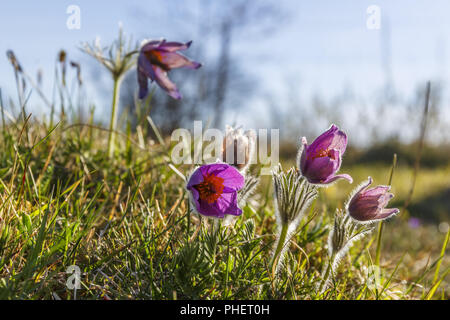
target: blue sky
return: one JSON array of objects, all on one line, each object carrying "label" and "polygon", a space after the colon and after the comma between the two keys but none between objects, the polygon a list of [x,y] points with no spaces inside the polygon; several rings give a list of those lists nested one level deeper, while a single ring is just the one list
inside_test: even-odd
[{"label": "blue sky", "polygon": [[[261,80],[263,93],[265,88],[281,98],[285,93],[286,83],[293,79],[298,82],[299,90],[306,96],[316,93],[330,98],[342,91],[344,87],[350,87],[360,95],[369,97],[382,86],[385,80],[381,53],[383,37],[389,44],[391,69],[394,86],[400,95],[413,95],[416,85],[430,79],[440,79],[448,84],[450,50],[447,46],[447,39],[450,35],[450,2],[443,0],[424,1],[390,0],[376,1],[352,0],[328,1],[321,0],[311,1],[285,0],[277,2],[290,13],[285,22],[280,20],[280,28],[273,34],[269,34],[257,41],[241,41],[233,48],[233,52],[244,57],[248,69]],[[147,17],[165,13],[159,4],[167,0],[143,1],[132,0],[124,1],[34,1],[16,0],[0,3],[0,27],[2,38],[0,45],[0,85],[7,94],[14,95],[15,91],[12,69],[4,54],[7,49],[13,49],[25,69],[33,76],[40,67],[44,72],[44,76],[52,77],[55,58],[59,49],[64,48],[74,60],[86,61],[87,57],[76,48],[83,41],[93,41],[97,35],[106,44],[116,36],[120,20],[123,24],[125,31],[139,38],[157,38],[178,35],[172,30],[159,28]],[[381,10],[381,30],[368,30],[366,26],[367,15],[366,10],[369,5],[378,5]],[[66,26],[68,5],[78,5],[81,10],[81,30],[69,30]],[[174,29],[187,29],[192,25],[192,21],[173,21]],[[97,99],[96,92],[88,92],[93,100]],[[261,102],[256,99],[250,103],[256,106]],[[101,101],[105,106],[109,106],[109,101]],[[190,39],[176,39],[183,41]]]}]

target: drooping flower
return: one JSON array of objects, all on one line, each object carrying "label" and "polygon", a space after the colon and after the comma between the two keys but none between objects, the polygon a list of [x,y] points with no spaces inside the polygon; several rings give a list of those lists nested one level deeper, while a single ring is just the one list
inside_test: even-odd
[{"label": "drooping flower", "polygon": [[305,137],[302,138],[302,148],[299,154],[299,166],[302,174],[310,183],[324,185],[331,183],[340,178],[344,178],[352,184],[353,180],[350,175],[344,174],[336,175],[340,168],[342,160],[342,157],[346,149],[347,143],[347,138],[346,134],[333,124],[328,130],[316,138],[312,144],[308,145]]},{"label": "drooping flower", "polygon": [[254,153],[256,137],[255,131],[251,130],[243,131],[242,128],[234,128],[227,125],[226,128],[226,133],[225,137],[223,141],[222,154],[222,158],[223,162],[227,163],[234,166],[242,172],[247,168],[251,161]]},{"label": "drooping flower", "polygon": [[242,210],[238,206],[237,192],[244,186],[244,177],[240,172],[230,165],[223,163],[216,163],[199,166],[188,179],[187,188],[190,193],[190,199],[198,213],[205,216],[217,218],[224,218],[225,215],[232,215],[237,216],[242,214]]},{"label": "drooping flower", "polygon": [[350,198],[346,206],[349,214],[354,220],[361,222],[371,222],[386,219],[398,213],[400,209],[394,208],[385,208],[389,201],[395,196],[390,192],[390,186],[379,186],[368,189],[368,186],[374,181],[369,176],[367,181],[356,188],[354,193]]},{"label": "drooping flower", "polygon": [[193,41],[185,43],[171,42],[167,42],[163,38],[162,40],[150,41],[144,44],[140,50],[137,69],[139,88],[139,98],[141,99],[145,98],[148,93],[148,78],[152,81],[156,81],[158,85],[172,97],[176,99],[181,99],[181,95],[176,86],[168,77],[168,72],[173,69],[184,67],[192,69],[197,69],[201,67],[200,63],[191,60],[176,51],[188,49]]}]

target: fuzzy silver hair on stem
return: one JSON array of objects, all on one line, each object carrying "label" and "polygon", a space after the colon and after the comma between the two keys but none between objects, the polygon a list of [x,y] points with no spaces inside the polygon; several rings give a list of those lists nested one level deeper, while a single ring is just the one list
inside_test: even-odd
[{"label": "fuzzy silver hair on stem", "polygon": [[260,178],[249,174],[247,174],[245,178],[246,178],[244,186],[238,193],[238,202],[240,206],[244,206],[247,201],[247,200],[254,192],[260,181]]},{"label": "fuzzy silver hair on stem", "polygon": [[277,271],[284,255],[284,251],[292,233],[297,227],[305,212],[311,203],[318,195],[317,187],[309,183],[300,173],[297,169],[293,168],[286,172],[282,170],[280,163],[277,171],[272,173],[272,177],[274,190],[274,196],[275,208],[279,231],[277,238],[277,243],[271,263],[271,269],[274,275]]},{"label": "fuzzy silver hair on stem", "polygon": [[341,260],[348,251],[354,242],[360,239],[367,234],[371,232],[373,228],[354,222],[349,215],[341,210],[337,209],[336,212],[333,226],[329,234],[328,241],[328,250],[329,260],[326,265],[322,274],[322,281],[319,287],[319,292],[322,293],[329,287],[331,278],[333,277],[338,267]]},{"label": "fuzzy silver hair on stem", "polygon": [[283,172],[280,164],[279,163],[277,172],[272,174],[274,190],[274,197],[276,204],[276,211],[277,217],[280,221],[280,224],[284,224],[291,223],[301,218],[305,210],[311,202],[318,194],[317,187],[309,183],[300,173],[297,169],[291,168],[287,173]]}]

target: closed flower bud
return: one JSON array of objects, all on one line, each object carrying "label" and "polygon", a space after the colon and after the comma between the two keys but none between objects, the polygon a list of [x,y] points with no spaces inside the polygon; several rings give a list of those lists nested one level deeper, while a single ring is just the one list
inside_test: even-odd
[{"label": "closed flower bud", "polygon": [[282,171],[281,165],[278,166],[278,172],[273,172],[272,175],[274,190],[274,198],[276,206],[276,212],[280,220],[282,225],[294,222],[298,222],[301,218],[311,202],[318,196],[317,188],[313,185],[309,184],[304,177],[303,178],[296,168],[292,168],[286,172]]},{"label": "closed flower bud", "polygon": [[386,209],[388,202],[395,196],[390,192],[390,186],[379,186],[369,189],[368,186],[372,183],[372,179],[370,176],[367,181],[355,189],[354,193],[349,200],[346,207],[349,214],[353,219],[359,222],[368,223],[380,220],[386,219],[398,213],[400,209],[394,208]]},{"label": "closed flower bud", "polygon": [[223,161],[237,168],[238,170],[243,171],[247,168],[251,161],[253,157],[255,147],[256,135],[253,130],[248,130],[243,132],[242,128],[233,128],[230,126],[226,126],[226,135],[223,141],[222,157]]},{"label": "closed flower bud", "polygon": [[351,220],[349,216],[345,214],[342,210],[337,210],[336,213],[333,227],[329,235],[328,244],[329,256],[338,257],[337,261],[345,254],[353,242],[359,239],[363,236],[371,231],[371,229],[365,226],[361,226]]}]

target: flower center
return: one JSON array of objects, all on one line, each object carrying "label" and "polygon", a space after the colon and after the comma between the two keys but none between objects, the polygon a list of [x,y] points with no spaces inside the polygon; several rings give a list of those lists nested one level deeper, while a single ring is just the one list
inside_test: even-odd
[{"label": "flower center", "polygon": [[164,60],[163,54],[160,51],[156,50],[151,50],[145,53],[145,54],[147,58],[150,62],[151,64],[156,65],[167,71],[168,69],[167,65],[165,64],[163,60]]},{"label": "flower center", "polygon": [[321,148],[316,150],[308,156],[308,160],[313,160],[317,158],[328,157],[334,160],[336,160],[334,154],[329,149],[325,149]]},{"label": "flower center", "polygon": [[208,204],[212,204],[214,202],[222,195],[224,187],[223,183],[224,179],[211,174],[204,177],[204,181],[199,184],[195,186],[196,189],[199,193],[200,200],[204,200],[208,202]]}]

